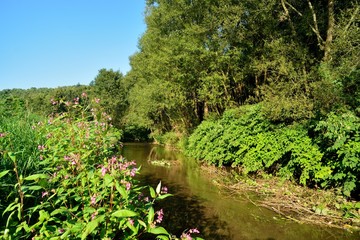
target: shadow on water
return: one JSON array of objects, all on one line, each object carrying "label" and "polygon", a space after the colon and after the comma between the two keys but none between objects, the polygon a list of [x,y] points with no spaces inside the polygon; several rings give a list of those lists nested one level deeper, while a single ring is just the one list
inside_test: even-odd
[{"label": "shadow on water", "polygon": [[[201,233],[199,236],[205,239],[212,239],[216,240],[231,239],[231,234],[227,226],[226,222],[221,220],[215,216],[209,217],[203,204],[203,200],[199,197],[193,195],[191,196],[181,193],[185,191],[182,186],[177,184],[168,184],[164,182],[175,194],[171,197],[165,199],[155,205],[155,209],[163,209],[164,213],[164,217],[161,225],[174,235],[179,236],[186,230],[197,228]],[[155,187],[161,179],[154,179],[152,175],[142,175],[139,180],[147,183]]]}]

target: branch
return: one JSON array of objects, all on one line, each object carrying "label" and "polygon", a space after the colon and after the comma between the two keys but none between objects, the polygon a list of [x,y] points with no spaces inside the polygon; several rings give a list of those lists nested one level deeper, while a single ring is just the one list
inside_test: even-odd
[{"label": "branch", "polygon": [[293,24],[288,10],[286,6],[285,0],[281,0],[281,3],[283,8],[285,12],[285,16],[288,18],[290,26],[291,26],[292,33],[295,37],[296,33],[295,28]]},{"label": "branch", "polygon": [[346,35],[346,31],[347,32],[351,25],[354,21],[356,17],[357,15],[358,17],[359,8],[360,10],[359,6],[357,6],[348,23],[344,29],[342,38],[343,37],[347,36]]},{"label": "branch", "polygon": [[309,7],[311,11],[314,23],[314,26],[310,26],[313,31],[316,35],[317,36],[318,44],[321,47],[319,48],[323,48],[323,44],[324,40],[322,38],[320,34],[320,32],[318,28],[317,18],[311,2],[309,1],[311,0],[307,0]]},{"label": "branch", "polygon": [[303,16],[301,12],[300,12],[294,7],[289,3],[287,1],[285,4],[287,5],[293,10],[300,16]]}]

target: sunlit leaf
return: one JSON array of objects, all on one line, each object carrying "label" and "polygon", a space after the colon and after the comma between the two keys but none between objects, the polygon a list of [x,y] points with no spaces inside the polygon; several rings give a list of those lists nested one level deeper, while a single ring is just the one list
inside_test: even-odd
[{"label": "sunlit leaf", "polygon": [[48,178],[48,175],[44,174],[33,174],[35,175],[31,175],[23,179],[26,180],[31,180],[44,179]]},{"label": "sunlit leaf", "polygon": [[162,227],[154,227],[156,228],[152,228],[148,229],[148,232],[154,234],[159,235],[157,234],[162,234],[169,235],[169,233]]},{"label": "sunlit leaf", "polygon": [[112,216],[117,217],[123,217],[121,218],[129,217],[133,217],[139,215],[135,212],[130,210],[122,209],[124,210],[119,210],[114,212],[113,214],[112,212]]},{"label": "sunlit leaf", "polygon": [[0,174],[0,178],[4,177],[10,170],[4,170],[6,171],[2,171]]}]

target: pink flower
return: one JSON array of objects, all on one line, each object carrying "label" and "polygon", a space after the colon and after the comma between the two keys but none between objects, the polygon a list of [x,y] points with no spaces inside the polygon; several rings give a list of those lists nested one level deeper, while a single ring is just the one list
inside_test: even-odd
[{"label": "pink flower", "polygon": [[96,216],[98,213],[96,210],[91,216],[91,220],[93,220]]},{"label": "pink flower", "polygon": [[65,233],[64,232],[65,230],[64,229],[60,229],[58,230],[59,234]]},{"label": "pink flower", "polygon": [[131,183],[127,182],[126,185],[126,190],[130,190],[131,186]]},{"label": "pink flower", "polygon": [[137,168],[133,168],[130,173],[130,176],[133,177],[136,175]]},{"label": "pink flower", "polygon": [[161,194],[167,194],[168,192],[168,188],[165,186],[161,188]]},{"label": "pink flower", "polygon": [[42,198],[43,198],[48,195],[48,192],[46,191],[44,192],[42,192]]},{"label": "pink flower", "polygon": [[45,149],[45,146],[43,145],[38,145],[38,150],[42,151],[43,150]]},{"label": "pink flower", "polygon": [[104,176],[106,173],[107,172],[107,168],[103,166],[101,169],[102,176]]},{"label": "pink flower", "polygon": [[131,224],[133,227],[134,223],[134,220],[133,219],[129,219],[130,226]]},{"label": "pink flower", "polygon": [[191,238],[190,234],[186,233],[184,233],[180,236],[181,240],[192,240],[192,236]]},{"label": "pink flower", "polygon": [[91,198],[91,205],[95,205],[96,203],[96,195],[94,194]]},{"label": "pink flower", "polygon": [[100,102],[100,99],[99,98],[95,98],[95,102],[98,103]]},{"label": "pink flower", "polygon": [[189,233],[196,233],[197,234],[201,232],[196,228],[193,229],[191,229],[190,228]]},{"label": "pink flower", "polygon": [[80,95],[83,97],[87,97],[87,96],[86,92],[84,92]]},{"label": "pink flower", "polygon": [[161,209],[155,213],[158,215],[156,221],[154,222],[158,223],[161,223],[163,219],[163,215],[164,215],[163,213],[163,209]]}]

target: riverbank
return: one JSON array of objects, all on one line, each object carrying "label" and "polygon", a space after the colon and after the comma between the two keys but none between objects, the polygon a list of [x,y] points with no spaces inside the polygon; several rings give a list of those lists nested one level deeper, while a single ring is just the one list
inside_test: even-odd
[{"label": "riverbank", "polygon": [[348,231],[360,234],[360,210],[359,208],[360,202],[349,201],[334,191],[317,189],[312,189],[293,184],[289,181],[284,181],[279,178],[267,175],[263,175],[255,178],[244,176],[234,171],[230,171],[224,168],[219,168],[214,166],[202,165],[200,167],[203,174],[208,175],[214,185],[218,186],[224,195],[242,197],[246,198],[255,205],[267,208],[277,213],[282,217],[300,223],[308,223],[336,228],[344,229]]}]

